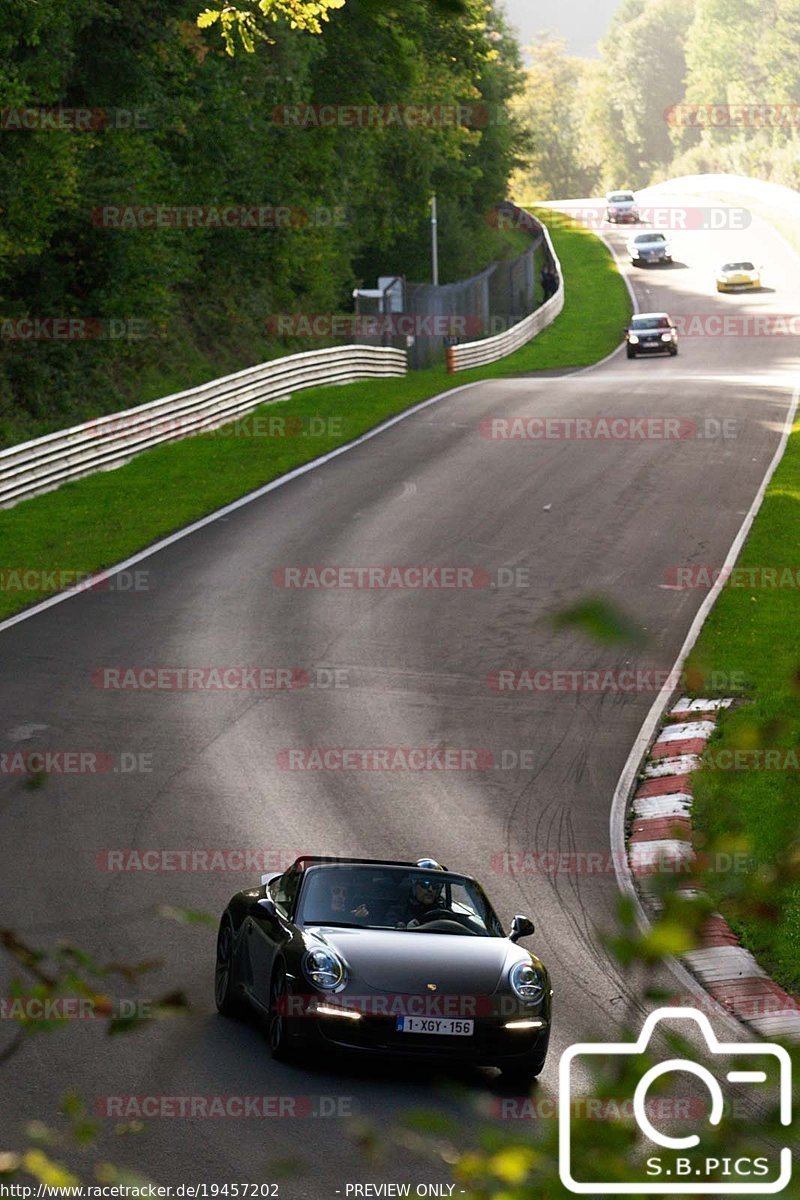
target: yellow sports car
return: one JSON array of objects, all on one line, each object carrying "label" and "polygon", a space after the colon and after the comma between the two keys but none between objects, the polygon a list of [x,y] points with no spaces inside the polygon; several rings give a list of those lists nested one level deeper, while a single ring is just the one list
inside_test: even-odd
[{"label": "yellow sports car", "polygon": [[718,292],[760,289],[761,285],[760,269],[749,261],[725,263],[717,274],[716,288]]}]

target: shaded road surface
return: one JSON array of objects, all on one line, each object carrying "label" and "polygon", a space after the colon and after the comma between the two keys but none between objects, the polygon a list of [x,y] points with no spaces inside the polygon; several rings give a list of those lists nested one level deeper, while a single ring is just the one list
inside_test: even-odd
[{"label": "shaded road surface", "polygon": [[[93,1110],[108,1095],[288,1096],[295,1114],[269,1120],[160,1118],[123,1137],[106,1121],[101,1154],[166,1183],[271,1178],[265,1163],[289,1157],[306,1163],[280,1187],[284,1197],[332,1197],[349,1182],[446,1180],[446,1169],[399,1148],[374,1165],[358,1157],[348,1113],[387,1125],[407,1110],[428,1104],[467,1116],[457,1095],[441,1092],[432,1072],[325,1062],[314,1070],[272,1064],[258,1028],[228,1023],[212,1013],[213,931],[159,916],[162,903],[218,913],[232,892],[257,880],[258,872],[106,871],[108,849],[243,848],[286,858],[296,850],[400,858],[430,855],[483,879],[504,920],[525,911],[538,923],[532,945],[550,967],[556,991],[553,1048],[538,1094],[553,1097],[558,1054],[574,1040],[616,1035],[622,1013],[636,999],[602,947],[599,934],[613,926],[616,895],[607,820],[615,783],[654,693],[501,692],[488,684],[495,670],[670,667],[706,591],[674,589],[676,567],[721,564],[777,446],[797,365],[790,338],[695,337],[683,339],[679,358],[629,362],[619,355],[599,368],[567,377],[489,382],[433,406],[368,443],[150,558],[147,592],[83,594],[1,634],[0,744],[5,748],[85,750],[152,756],[152,770],[50,778],[43,789],[26,792],[15,777],[0,779],[0,820],[6,923],[36,945],[67,938],[105,960],[163,959],[164,966],[140,985],[145,996],[185,987],[192,1014],[110,1040],[90,1021],[33,1041],[6,1066],[1,1143],[16,1145],[20,1120],[51,1113],[68,1087],[79,1087]],[[632,272],[642,307],[692,313],[799,311],[796,272],[770,230],[755,227],[739,234],[675,234],[675,268]],[[321,668],[339,671],[338,685],[277,692],[149,693],[98,688],[97,668],[251,666],[307,668],[314,684],[331,682]],[[455,747],[490,751],[492,765],[480,770],[407,772],[281,770],[281,751],[310,747]],[[275,584],[276,570],[323,565],[391,564],[477,567],[480,586],[453,590],[293,590]],[[665,418],[683,422],[681,438],[494,440],[482,435],[482,421],[515,418]],[[554,631],[548,617],[590,594],[608,596],[642,630],[644,648],[602,646],[575,630]],[[750,297],[718,297],[712,292],[715,266],[730,251],[763,260],[771,291]],[[484,1072],[455,1078],[470,1103],[499,1104],[496,1087]],[[568,855],[557,873],[515,854]]]}]

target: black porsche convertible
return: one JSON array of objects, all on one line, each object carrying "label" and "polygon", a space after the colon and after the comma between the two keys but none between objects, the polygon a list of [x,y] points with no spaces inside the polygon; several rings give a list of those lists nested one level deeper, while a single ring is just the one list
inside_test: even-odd
[{"label": "black porsche convertible", "polygon": [[262,876],[262,886],[235,894],[222,916],[217,943],[215,998],[220,1014],[237,1017],[250,1008],[265,1017],[270,1049],[275,1058],[286,1058],[299,1049],[338,1050],[405,1058],[436,1059],[496,1066],[521,1085],[542,1072],[549,1043],[552,989],[544,964],[517,943],[535,932],[528,917],[514,916],[508,936],[477,881],[447,870],[428,858],[417,863],[316,857],[300,857],[282,874]]}]

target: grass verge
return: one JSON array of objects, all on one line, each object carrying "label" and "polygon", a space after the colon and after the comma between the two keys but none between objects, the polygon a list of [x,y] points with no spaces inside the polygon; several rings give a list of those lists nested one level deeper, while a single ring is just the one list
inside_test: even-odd
[{"label": "grass verge", "polygon": [[0,617],[7,617],[52,593],[53,579],[86,574],[111,566],[173,531],[350,440],[393,415],[448,388],[468,382],[551,368],[587,366],[615,348],[631,310],[627,290],[606,247],[588,231],[559,229],[553,236],[567,286],[567,301],[560,317],[531,343],[501,362],[449,377],[443,366],[397,378],[300,391],[288,402],[261,408],[238,428],[264,429],[270,417],[282,417],[298,436],[231,436],[219,431],[190,438],[146,452],[116,471],[99,473],[0,512],[0,570],[49,573],[42,586],[8,573],[0,575]]},{"label": "grass verge", "polygon": [[[707,765],[693,777],[695,800],[694,824],[706,845],[720,850],[745,852],[755,864],[747,876],[733,871],[712,876],[708,885],[720,909],[764,968],[786,989],[800,995],[800,659],[797,586],[765,586],[760,569],[778,568],[777,579],[798,579],[797,547],[800,543],[800,425],[792,436],[737,565],[756,569],[753,576],[738,571],[716,602],[687,665],[687,672],[736,680],[749,702],[724,717],[710,745],[708,758],[720,766]],[[757,752],[774,751],[771,761]],[[764,769],[770,762],[778,769]]]},{"label": "grass verge", "polygon": [[[736,681],[728,691],[745,697],[748,702],[724,716],[709,748],[710,763],[692,777],[695,795],[694,826],[706,848],[744,852],[754,863],[749,873],[724,872],[711,876],[706,885],[726,918],[766,971],[790,992],[800,996],[800,705],[800,624],[798,620],[798,548],[800,544],[800,423],[796,425],[736,567],[743,568],[723,590],[706,623],[687,664],[687,673]],[[800,234],[786,214],[759,206],[758,211],[800,251]],[[775,577],[762,574],[763,568],[777,568]],[[765,749],[776,752],[771,760],[764,758]],[[731,764],[732,770],[712,765],[716,762]]]},{"label": "grass verge", "polygon": [[[177,284],[173,295],[174,311],[161,321],[151,320],[143,311],[136,328],[140,335],[31,342],[0,339],[0,449],[181,391],[275,358],[331,344],[331,339],[279,338],[269,332],[264,317],[276,300],[266,283],[254,275],[246,292],[238,285],[218,291],[189,295]],[[463,262],[464,276],[484,270],[491,262],[513,259],[530,248],[531,236],[523,229],[483,223]],[[322,303],[316,311],[329,312],[330,304]],[[228,277],[221,265],[218,281]]]}]

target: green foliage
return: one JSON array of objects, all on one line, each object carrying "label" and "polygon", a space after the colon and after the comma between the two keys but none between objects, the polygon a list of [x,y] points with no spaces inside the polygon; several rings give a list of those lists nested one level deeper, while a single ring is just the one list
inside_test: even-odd
[{"label": "green foliage", "polygon": [[800,187],[800,131],[793,106],[800,104],[800,69],[796,55],[800,34],[800,0],[622,0],[601,45],[601,60],[586,62],[566,57],[563,44],[544,36],[531,50],[532,65],[518,110],[529,124],[534,147],[516,182],[525,185],[525,196],[579,197],[618,187],[640,187],[680,174],[731,172]]},{"label": "green foliage", "polygon": [[[749,175],[794,186],[800,184],[797,122],[789,107],[800,102],[800,75],[796,51],[800,33],[800,0],[625,0],[616,12],[608,35],[601,45],[602,62],[589,68],[588,102],[576,106],[585,116],[605,186],[639,186],[681,174],[724,172]],[[748,112],[735,112],[740,105],[752,106]]]},{"label": "green foliage", "polygon": [[665,112],[682,99],[686,69],[684,43],[694,10],[694,0],[626,0],[616,12],[608,35],[602,44],[605,103],[602,114],[603,144],[606,151],[606,176],[609,186],[640,186],[648,181],[658,167],[669,162],[674,153]]},{"label": "green foliage", "polygon": [[206,9],[197,16],[197,26],[203,29],[218,24],[227,52],[231,56],[235,54],[237,32],[244,50],[254,52],[256,39],[260,37],[267,41],[273,40],[268,31],[269,24],[284,20],[293,29],[298,29],[315,34],[322,34],[323,22],[329,21],[331,10],[342,8],[346,0],[258,0],[247,8],[238,8],[223,2],[219,8]]},{"label": "green foliage", "polygon": [[[253,53],[225,54],[215,28],[197,29],[197,3],[178,0],[43,0],[10,11],[0,31],[0,106],[64,106],[106,115],[85,129],[0,129],[0,318],[88,317],[139,322],[140,338],[24,342],[0,338],[0,445],[139,402],[285,352],[266,332],[265,318],[274,312],[350,312],[353,287],[394,271],[424,281],[430,273],[429,198],[436,190],[440,206],[440,265],[444,282],[487,266],[490,234],[485,214],[502,199],[523,135],[505,112],[520,79],[518,52],[499,15],[478,0],[448,5],[409,0],[400,9],[382,0],[352,0],[337,9],[287,0],[249,8],[271,37],[255,39]],[[281,115],[286,106],[332,103],[367,105],[475,104],[484,120],[439,127],[305,128]],[[102,227],[101,209],[146,206],[284,206],[293,216],[277,228]],[[323,36],[304,34],[317,21]]]},{"label": "green foliage", "polygon": [[591,639],[602,644],[642,646],[647,640],[643,631],[631,619],[603,597],[586,597],[571,607],[561,611],[552,618],[552,624],[555,629],[576,629]]},{"label": "green foliage", "polygon": [[532,149],[514,184],[525,197],[563,198],[588,196],[600,189],[647,184],[654,171],[669,162],[675,153],[664,111],[683,98],[686,67],[684,45],[693,14],[695,0],[625,0],[614,15],[608,36],[602,41],[602,60],[589,62],[567,56],[564,42],[544,34],[530,49],[531,64],[517,112],[530,128]]},{"label": "green foliage", "polygon": [[[710,744],[706,765],[695,775],[695,825],[707,846],[727,838],[726,849],[745,850],[754,862],[750,875],[730,871],[712,879],[709,887],[722,912],[765,968],[794,994],[800,994],[800,773],[796,766],[800,736],[800,639],[796,618],[796,588],[725,586],[694,648],[688,667],[707,676],[747,679],[749,702],[722,718],[719,736]],[[737,566],[796,570],[796,550],[800,536],[800,431],[791,437]],[[777,751],[780,770],[758,769],[748,757],[763,749]],[[741,769],[721,769],[737,750]]]},{"label": "green foliage", "polygon": [[[274,25],[282,21],[291,28],[318,35],[322,33],[324,23],[329,21],[331,12],[343,8],[347,0],[250,0],[246,7],[240,7],[218,0],[218,7],[203,10],[197,17],[198,28],[205,29],[216,26],[221,34],[227,54],[234,56],[238,45],[247,52],[253,53],[258,39],[274,42]],[[429,0],[431,7],[445,17],[461,16],[468,12],[470,0]],[[396,18],[401,15],[399,7],[390,0],[367,0],[367,5],[376,12],[380,10]]]},{"label": "green foliage", "polygon": [[185,925],[203,925],[207,927],[216,929],[218,923],[217,919],[213,914],[201,911],[164,905],[160,909],[160,915],[166,918]]},{"label": "green foliage", "polygon": [[523,205],[535,199],[542,200],[591,195],[598,183],[598,166],[586,141],[583,107],[579,101],[579,88],[584,87],[591,73],[590,65],[566,54],[566,41],[544,34],[530,49],[531,65],[526,73],[524,93],[519,97],[514,109],[516,117],[530,130],[530,146],[524,162],[514,177],[513,186]]},{"label": "green foliage", "polygon": [[130,997],[115,997],[107,990],[113,982],[120,980],[134,989],[143,977],[161,964],[152,960],[135,963],[99,962],[79,947],[66,943],[60,943],[45,950],[32,947],[10,929],[0,929],[0,949],[11,962],[17,973],[12,974],[8,987],[9,1022],[16,1026],[16,1036],[0,1052],[0,1063],[13,1056],[26,1038],[36,1034],[53,1032],[74,1019],[96,1019],[104,1021],[107,1034],[126,1032],[151,1020],[173,1015],[189,1008],[186,998],[180,990],[142,1002]]}]

